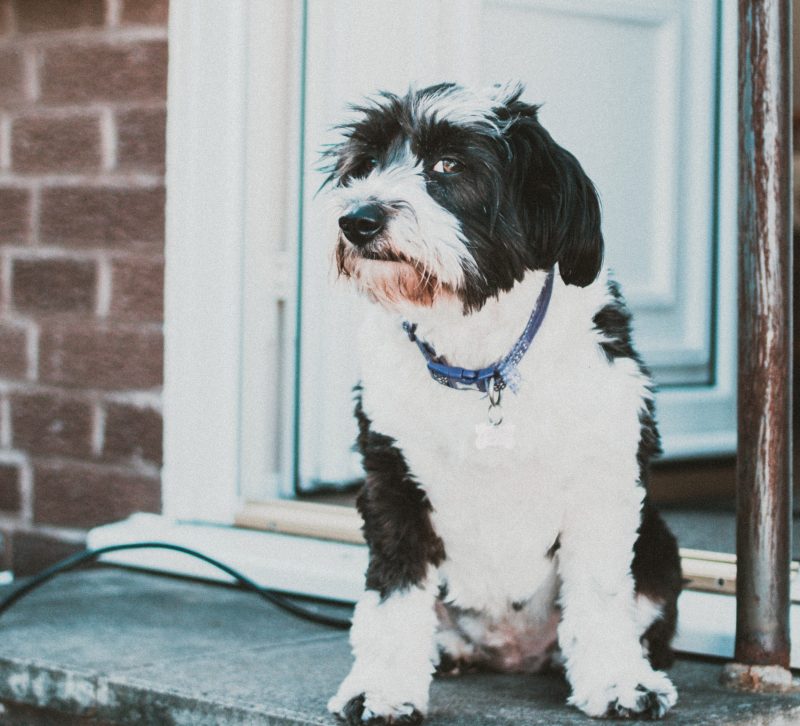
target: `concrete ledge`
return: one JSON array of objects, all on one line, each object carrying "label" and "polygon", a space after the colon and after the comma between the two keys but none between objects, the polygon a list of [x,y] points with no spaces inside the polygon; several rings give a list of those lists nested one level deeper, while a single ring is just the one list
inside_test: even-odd
[{"label": "concrete ledge", "polygon": [[[346,635],[297,620],[275,610],[245,592],[226,587],[108,568],[61,576],[0,618],[0,699],[5,705],[4,724],[61,724],[79,726],[113,724],[209,726],[295,724],[327,726],[337,723],[325,713],[325,703],[349,668],[350,658]],[[479,674],[435,681],[428,724],[446,726],[597,724],[564,704],[568,687],[559,677]],[[685,724],[800,724],[800,695],[757,695],[732,692],[719,685],[721,664],[682,659],[671,672],[681,698],[667,722]]]}]

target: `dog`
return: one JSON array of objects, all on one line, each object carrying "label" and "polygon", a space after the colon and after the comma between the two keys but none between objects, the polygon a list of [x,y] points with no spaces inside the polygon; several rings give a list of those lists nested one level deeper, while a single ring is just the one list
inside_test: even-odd
[{"label": "dog", "polygon": [[660,452],[650,375],[632,345],[630,316],[618,287],[602,267],[603,243],[598,193],[574,156],[557,144],[539,122],[538,107],[522,100],[522,84],[507,84],[482,92],[447,82],[398,95],[383,92],[356,106],[338,141],[326,151],[328,194],[339,227],[333,256],[340,276],[373,302],[364,315],[358,343],[362,368],[355,409],[366,481],[357,501],[369,550],[366,589],[355,608],[350,638],[355,663],[327,708],[349,724],[419,724],[427,712],[432,674],[483,668],[520,673],[561,667],[572,690],[568,702],[592,717],[660,718],[677,702],[676,690],[662,669],[671,664],[681,573],[677,542],[646,497],[649,463]]}]

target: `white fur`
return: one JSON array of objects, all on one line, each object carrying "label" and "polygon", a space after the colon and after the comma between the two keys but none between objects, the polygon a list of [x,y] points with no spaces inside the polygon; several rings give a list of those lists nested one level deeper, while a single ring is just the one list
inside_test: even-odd
[{"label": "white fur", "polygon": [[364,721],[374,715],[395,717],[410,714],[415,708],[424,714],[427,709],[428,691],[436,659],[435,636],[437,621],[434,605],[438,588],[432,578],[426,586],[393,593],[383,602],[375,591],[366,591],[356,606],[350,635],[355,661],[352,670],[328,705],[329,711],[342,715],[342,710],[350,699],[361,694],[365,697]]},{"label": "white fur", "polygon": [[444,88],[436,95],[427,94],[417,97],[414,109],[415,115],[418,119],[433,118],[466,127],[477,126],[490,130],[499,135],[503,130],[493,110],[503,105],[510,98],[521,90],[520,82],[509,82],[494,87],[476,90],[462,87]]},{"label": "white fur", "polygon": [[[405,257],[419,263],[428,274],[434,274],[439,284],[455,291],[463,288],[465,270],[475,272],[475,261],[466,246],[459,222],[454,216],[435,202],[427,193],[421,166],[407,149],[401,160],[389,167],[372,171],[368,176],[351,180],[348,185],[336,188],[329,194],[332,210],[336,217],[346,214],[366,202],[377,202],[390,210],[390,216],[376,251],[380,251],[380,244],[389,245]],[[369,260],[361,260],[358,265],[367,269],[375,267]],[[367,280],[362,282],[362,286],[368,293],[369,285]]]},{"label": "white fur", "polygon": [[[535,595],[526,603],[509,608],[499,615],[480,611],[465,611],[455,610],[455,615],[441,617],[436,641],[450,657],[469,665],[476,665],[506,672],[537,672],[553,662],[557,641],[557,626],[560,618],[559,611],[554,606],[558,583],[554,567],[550,581],[543,583]],[[455,609],[446,604],[442,606],[451,612]]]},{"label": "white fur", "polygon": [[[412,103],[413,123],[435,119],[466,127],[479,127],[484,132],[488,131],[500,135],[505,127],[498,121],[495,110],[504,105],[513,97],[521,93],[523,85],[515,79],[491,86],[477,89],[457,86],[444,87],[437,93],[427,93],[422,96],[415,96],[413,87],[409,93]],[[344,113],[345,125],[361,120],[362,112],[359,106]],[[385,97],[380,94],[367,95],[366,105],[382,106],[385,102]]]},{"label": "white fur", "polygon": [[[668,677],[651,669],[640,644],[649,606],[651,621],[661,613],[653,602],[636,604],[630,567],[642,502],[636,453],[640,435],[639,413],[651,392],[635,361],[623,358],[609,362],[598,345],[602,339],[593,326],[593,315],[609,302],[605,274],[585,288],[564,285],[557,274],[547,316],[520,367],[522,382],[517,396],[505,390],[502,401],[504,420],[516,426],[515,449],[475,449],[475,425],[486,420],[488,402],[479,392],[452,390],[432,380],[419,353],[400,328],[402,316],[418,324],[417,333],[453,364],[475,368],[494,363],[510,349],[524,327],[545,278],[538,270],[472,315],[464,316],[457,300],[442,298],[430,308],[411,307],[390,312],[373,305],[361,333],[363,406],[376,431],[394,438],[415,477],[433,504],[432,523],[445,546],[446,558],[434,576],[446,585],[450,604],[483,613],[484,623],[473,622],[471,635],[484,640],[514,631],[511,603],[524,601],[529,622],[542,624],[543,636],[528,643],[541,649],[548,642],[546,627],[558,621],[558,605],[563,610],[557,634],[573,692],[569,701],[589,715],[602,716],[611,702],[636,711],[640,685],[656,692],[663,713],[677,701]],[[348,697],[365,691],[388,706],[378,715],[391,715],[408,700],[422,710],[428,701],[422,684],[429,679],[431,664],[422,655],[431,652],[433,594],[427,589],[407,595],[393,595],[381,606],[369,592],[357,610],[354,623],[355,666],[332,703],[335,712]],[[399,664],[395,650],[399,642],[410,642],[413,654]],[[562,545],[554,558],[546,555],[558,536]],[[458,644],[455,633],[444,633],[439,638]],[[532,634],[517,629],[518,642]]]}]

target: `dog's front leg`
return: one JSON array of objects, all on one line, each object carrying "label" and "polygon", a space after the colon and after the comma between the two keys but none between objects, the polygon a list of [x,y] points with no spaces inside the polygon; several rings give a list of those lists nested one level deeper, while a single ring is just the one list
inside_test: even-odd
[{"label": "dog's front leg", "polygon": [[355,660],[350,673],[328,705],[329,710],[353,724],[419,724],[428,705],[428,692],[434,667],[436,618],[434,606],[436,591],[434,587],[423,584],[396,591],[383,598],[375,590],[367,590],[356,605],[350,639]]},{"label": "dog's front leg", "polygon": [[356,607],[351,632],[351,641],[355,661],[350,673],[328,705],[329,710],[353,724],[414,724],[420,722],[428,704],[428,692],[437,655],[435,635],[438,619],[434,608],[439,589],[437,566],[444,560],[444,545],[433,529],[430,517],[431,506],[424,491],[411,476],[403,454],[392,439],[374,431],[358,400],[356,411],[360,429],[358,443],[367,479],[356,503],[364,521],[363,531],[369,548],[370,558],[366,578],[366,590]]},{"label": "dog's front leg", "polygon": [[660,718],[676,703],[677,695],[674,687],[664,672],[652,670],[640,643],[641,627],[637,624],[634,586],[631,565],[640,517],[642,490],[632,485],[630,491],[619,493],[619,486],[598,487],[595,493],[583,497],[579,505],[571,508],[560,537],[559,568],[562,581],[561,594],[562,619],[559,629],[559,643],[565,657],[566,673],[572,689],[569,702],[590,716],[622,718]]}]

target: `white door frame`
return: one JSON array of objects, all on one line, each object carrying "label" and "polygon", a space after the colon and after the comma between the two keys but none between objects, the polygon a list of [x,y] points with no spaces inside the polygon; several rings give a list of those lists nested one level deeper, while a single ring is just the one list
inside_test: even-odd
[{"label": "white door frame", "polygon": [[[294,301],[295,254],[298,212],[296,208],[299,140],[299,63],[302,5],[288,0],[263,3],[250,0],[177,0],[170,5],[167,146],[167,212],[166,227],[163,502],[166,515],[189,520],[230,523],[251,482],[277,479],[280,461],[292,462],[292,436],[275,431],[280,412],[292,413]],[[283,342],[275,339],[281,330],[287,331]],[[283,465],[284,479],[290,467]]]}]

